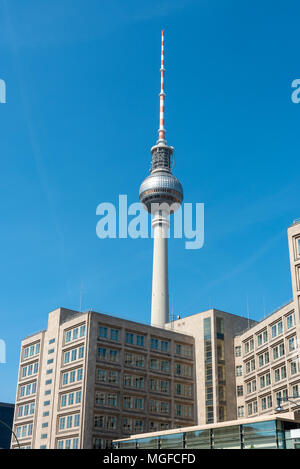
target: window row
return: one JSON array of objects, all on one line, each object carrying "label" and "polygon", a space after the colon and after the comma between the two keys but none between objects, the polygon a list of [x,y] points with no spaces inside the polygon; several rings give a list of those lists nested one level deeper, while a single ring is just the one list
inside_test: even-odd
[{"label": "window row", "polygon": [[33,415],[35,410],[35,402],[31,402],[33,403],[23,405],[19,405],[18,408],[18,418],[24,417],[29,415]]},{"label": "window row", "polygon": [[94,418],[94,426],[96,429],[100,429],[115,430],[117,427],[117,417],[115,416],[109,416],[99,415],[95,415]]},{"label": "window row", "polygon": [[85,336],[86,330],[86,326],[84,325],[79,326],[81,327],[75,327],[65,332],[65,343],[68,343],[72,341],[76,340]]},{"label": "window row", "polygon": [[[281,318],[277,323],[270,326],[270,333],[271,339],[275,338],[283,333],[283,321]],[[268,342],[268,330],[266,329],[257,335],[257,345],[258,347]],[[292,328],[295,324],[295,314],[291,312],[286,318],[286,329],[288,330]],[[245,354],[249,353],[250,351],[254,350],[254,339],[250,338],[249,340],[245,341],[244,346],[244,350]],[[241,356],[241,346],[237,346],[235,349],[235,354],[237,357]]]},{"label": "window row", "polygon": [[83,377],[83,368],[78,368],[78,369],[63,373],[62,378],[62,384],[63,386],[74,383],[75,382],[81,381]]},{"label": "window row", "polygon": [[24,353],[23,355],[24,359],[31,357],[40,353],[40,342],[39,342],[35,344],[24,348]]},{"label": "window row", "polygon": [[57,449],[78,449],[79,447],[79,438],[73,438],[71,439],[61,439],[57,441]]},{"label": "window row", "polygon": [[67,407],[79,404],[81,403],[82,393],[81,389],[77,391],[64,394],[61,395],[60,404],[61,408]]},{"label": "window row", "polygon": [[37,374],[38,372],[39,365],[37,361],[36,363],[25,366],[22,367],[21,376],[23,378]]},{"label": "window row", "polygon": [[84,356],[84,346],[81,346],[65,352],[64,353],[64,359],[63,363],[66,364],[83,358]]},{"label": "window row", "polygon": [[20,389],[20,396],[21,398],[27,396],[32,395],[36,393],[37,385],[37,381],[30,383],[26,385],[21,386]]},{"label": "window row", "polygon": [[59,417],[59,430],[69,429],[75,427],[79,427],[80,425],[80,413],[66,416]]},{"label": "window row", "polygon": [[25,438],[31,436],[32,436],[33,430],[33,424],[31,423],[32,424],[27,424],[19,426],[16,427],[16,434],[17,438]]},{"label": "window row", "polygon": [[175,346],[175,354],[186,358],[192,358],[193,350],[192,346],[186,344],[182,344],[176,343]]}]

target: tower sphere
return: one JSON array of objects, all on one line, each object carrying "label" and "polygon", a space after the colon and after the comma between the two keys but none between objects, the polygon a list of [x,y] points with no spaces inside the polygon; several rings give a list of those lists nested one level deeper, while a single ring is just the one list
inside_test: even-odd
[{"label": "tower sphere", "polygon": [[[182,186],[178,179],[171,173],[163,170],[158,169],[151,173],[141,184],[139,194],[140,201],[144,204],[149,212],[151,212],[151,204],[155,203],[171,205],[176,204],[180,205],[183,199],[183,191]],[[173,210],[174,212],[174,205]]]}]

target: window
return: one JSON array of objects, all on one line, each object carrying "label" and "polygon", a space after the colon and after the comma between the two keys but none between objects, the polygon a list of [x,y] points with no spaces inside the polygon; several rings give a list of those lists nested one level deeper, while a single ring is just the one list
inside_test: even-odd
[{"label": "window", "polygon": [[161,351],[164,352],[168,352],[169,348],[169,342],[165,341],[161,341]]},{"label": "window", "polygon": [[258,346],[261,346],[262,344],[267,342],[268,340],[268,334],[266,329],[265,331],[264,331],[257,336],[257,340]]},{"label": "window", "polygon": [[142,335],[137,335],[136,338],[136,345],[141,346],[143,347],[145,344],[145,337]]},{"label": "window", "polygon": [[287,329],[288,329],[292,328],[295,324],[295,316],[293,312],[292,314],[291,314],[286,318],[287,324]]},{"label": "window", "polygon": [[291,375],[293,375],[297,373],[297,363],[295,362],[291,362],[290,365],[290,369]]},{"label": "window", "polygon": [[237,396],[243,396],[243,386],[241,385],[239,386],[237,386]]},{"label": "window", "polygon": [[246,354],[253,350],[254,348],[254,343],[253,339],[248,340],[245,344],[245,352]]},{"label": "window", "polygon": [[243,417],[244,415],[244,406],[238,406],[238,417]]},{"label": "window", "polygon": [[275,338],[277,335],[277,324],[275,325],[273,325],[271,329],[272,338]]},{"label": "window", "polygon": [[236,366],[236,376],[242,376],[242,366]]},{"label": "window", "polygon": [[102,338],[108,338],[108,328],[106,327],[100,326],[99,329],[99,337]]},{"label": "window", "polygon": [[74,419],[74,427],[78,427],[80,424],[80,414],[75,414]]},{"label": "window", "polygon": [[102,416],[96,415],[94,418],[94,424],[95,428],[104,428],[104,416]]},{"label": "window", "polygon": [[109,371],[108,376],[108,382],[111,384],[118,384],[118,372],[116,371]]},{"label": "window", "polygon": [[106,394],[103,392],[98,392],[98,390],[95,394],[95,404],[98,405],[104,406],[105,404]]},{"label": "window", "polygon": [[126,343],[133,345],[134,343],[134,334],[132,333],[126,332]]},{"label": "window", "polygon": [[110,361],[114,362],[118,362],[119,360],[119,351],[115,350],[110,350]]},{"label": "window", "polygon": [[107,421],[107,428],[110,429],[116,429],[117,427],[117,419],[116,417],[108,416]]},{"label": "window", "polygon": [[246,373],[248,373],[254,370],[255,370],[255,361],[253,358],[251,361],[250,359],[247,363],[246,361]]},{"label": "window", "polygon": [[236,346],[235,349],[235,355],[236,357],[240,357],[241,355],[241,346]]},{"label": "window", "polygon": [[110,339],[114,341],[119,341],[119,330],[117,329],[111,329],[110,332]]},{"label": "window", "polygon": [[159,350],[158,349],[159,342],[158,339],[151,338],[151,349],[155,350]]},{"label": "window", "polygon": [[293,387],[292,385],[292,394],[293,398],[298,398],[299,396],[299,392],[298,385],[294,385]]},{"label": "window", "polygon": [[98,347],[98,358],[101,359],[105,359],[106,357],[106,355],[107,349],[102,347]]},{"label": "window", "polygon": [[159,368],[159,361],[156,359],[151,359],[150,362],[150,368],[154,370],[158,370]]},{"label": "window", "polygon": [[71,331],[67,331],[66,334],[66,340],[65,338],[66,343],[70,342],[71,340]]},{"label": "window", "polygon": [[294,351],[296,348],[296,337],[292,337],[288,339],[289,352],[290,351]]},{"label": "window", "polygon": [[106,370],[101,369],[97,369],[96,373],[96,377],[97,381],[101,383],[105,383],[106,381]]}]

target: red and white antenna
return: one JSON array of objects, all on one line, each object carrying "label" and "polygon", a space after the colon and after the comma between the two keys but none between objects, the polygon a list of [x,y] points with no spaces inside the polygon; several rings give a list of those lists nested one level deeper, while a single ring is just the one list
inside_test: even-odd
[{"label": "red and white antenna", "polygon": [[165,72],[164,65],[164,30],[162,30],[161,43],[161,66],[160,70],[161,74],[161,88],[159,96],[160,96],[160,124],[158,132],[159,136],[158,143],[166,143],[165,137],[164,118],[164,100],[165,96],[164,89],[164,70]]}]

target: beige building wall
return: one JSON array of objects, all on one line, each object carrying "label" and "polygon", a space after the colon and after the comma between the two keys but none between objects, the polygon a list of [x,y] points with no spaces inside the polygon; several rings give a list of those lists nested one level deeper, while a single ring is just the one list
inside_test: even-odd
[{"label": "beige building wall", "polygon": [[[50,313],[47,330],[27,338],[22,342],[14,427],[22,446],[29,448],[98,448],[109,446],[111,440],[134,433],[180,427],[196,423],[194,372],[194,338],[188,335],[132,322],[93,312],[81,313],[60,308]],[[35,375],[23,376],[23,367],[39,363]],[[24,408],[35,402],[34,412],[28,415],[28,407],[24,416]],[[27,394],[26,385],[35,383],[33,394]],[[12,438],[12,447],[16,447],[16,442]],[[28,350],[28,357],[24,357],[25,349]],[[34,346],[34,353],[29,352]],[[35,352],[38,343],[38,353]]]},{"label": "beige building wall", "polygon": [[[195,361],[198,417],[197,421],[199,425],[203,424],[236,419],[235,369],[234,356],[234,335],[243,330],[249,325],[248,319],[217,310],[213,309],[191,316],[176,320],[166,326],[175,331],[188,333],[194,336],[195,340]],[[211,332],[211,356],[209,356],[205,338],[205,323],[210,324]],[[255,323],[250,320],[250,324]],[[211,373],[212,379],[209,378]]]}]

